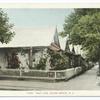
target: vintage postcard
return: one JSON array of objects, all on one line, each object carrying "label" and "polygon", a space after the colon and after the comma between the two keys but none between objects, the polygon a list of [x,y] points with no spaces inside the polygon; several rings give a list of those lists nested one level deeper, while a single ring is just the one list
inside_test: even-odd
[{"label": "vintage postcard", "polygon": [[0,4],[0,96],[100,96],[100,8],[100,4],[93,3],[91,4],[84,3],[84,4],[79,3],[75,4],[71,3],[58,3],[60,4],[54,3],[38,3],[34,4],[30,3],[26,4],[18,3]]}]

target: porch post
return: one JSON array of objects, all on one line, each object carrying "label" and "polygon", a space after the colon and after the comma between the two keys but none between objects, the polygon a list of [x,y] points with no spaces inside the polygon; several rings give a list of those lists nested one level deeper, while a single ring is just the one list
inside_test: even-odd
[{"label": "porch post", "polygon": [[33,63],[32,59],[33,61],[32,57],[33,59],[32,54],[32,47],[30,47],[29,50],[29,67],[31,70],[32,66],[32,61]]}]

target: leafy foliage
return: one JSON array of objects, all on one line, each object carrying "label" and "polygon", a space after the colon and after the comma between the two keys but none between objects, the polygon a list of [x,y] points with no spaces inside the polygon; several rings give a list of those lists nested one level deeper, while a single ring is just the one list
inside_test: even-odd
[{"label": "leafy foliage", "polygon": [[96,62],[100,59],[100,52],[99,54],[100,48],[100,9],[74,9],[74,13],[73,11],[65,20],[64,29],[63,35],[64,33],[65,35],[69,34],[70,42],[71,43],[75,45],[81,45],[83,50],[86,51],[87,57],[88,59],[93,61]]},{"label": "leafy foliage", "polygon": [[13,26],[13,24],[9,24],[9,17],[8,19],[6,12],[5,14],[1,8],[0,10],[0,42],[3,43],[8,43],[14,35],[15,33],[11,31],[11,30]]},{"label": "leafy foliage", "polygon": [[38,63],[34,69],[43,70],[45,70],[46,66],[46,63],[47,59],[45,58],[40,58],[39,65]]},{"label": "leafy foliage", "polygon": [[63,51],[55,52],[51,50],[48,51],[51,57],[50,60],[51,66],[50,64],[51,68],[51,69],[56,70],[61,70],[69,68],[68,63],[68,56],[65,55]]}]

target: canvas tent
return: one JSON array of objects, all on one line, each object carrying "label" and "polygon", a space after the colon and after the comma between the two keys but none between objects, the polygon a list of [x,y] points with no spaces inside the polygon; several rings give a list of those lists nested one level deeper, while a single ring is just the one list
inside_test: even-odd
[{"label": "canvas tent", "polygon": [[[40,49],[45,47],[46,48],[50,46],[52,44],[50,43],[56,44],[56,41],[58,46],[59,44],[59,47],[61,50],[60,46],[60,42],[58,45],[59,37],[57,31],[57,29],[49,27],[50,28],[38,28],[40,29],[36,28],[15,28],[14,30],[16,34],[15,35],[13,39],[7,44],[0,44],[0,60],[1,58],[0,65],[2,67],[7,66],[7,63],[4,62],[7,62],[5,56],[5,51],[10,48],[12,49],[13,48],[27,48],[25,47],[30,48],[29,58],[31,58],[32,56],[32,47],[37,48],[35,49]],[[37,59],[38,58],[39,58],[41,54],[41,52],[39,52],[35,55]],[[22,60],[25,59],[25,57],[23,57],[20,55],[19,55],[23,62],[23,65],[25,65],[24,62],[26,60]],[[28,63],[33,64],[31,63],[32,61],[32,59],[30,59],[31,62]],[[26,58],[28,58],[27,56],[29,55],[26,54]],[[5,57],[5,61],[4,59]],[[43,54],[43,51],[42,52]]]}]

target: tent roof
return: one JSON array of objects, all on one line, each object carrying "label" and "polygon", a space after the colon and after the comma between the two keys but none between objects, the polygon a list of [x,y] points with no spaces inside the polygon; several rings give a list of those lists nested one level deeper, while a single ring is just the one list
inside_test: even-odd
[{"label": "tent roof", "polygon": [[[11,41],[7,44],[1,44],[0,42],[0,48],[6,48],[10,47],[8,48],[14,47],[12,48],[21,47],[40,47],[38,46],[43,47],[51,46],[50,45],[53,41],[54,43],[55,28],[56,27],[43,28],[45,27],[41,28],[16,28],[16,27],[12,30],[14,30],[16,34],[15,35],[12,39],[12,41]],[[63,37],[59,36],[59,40],[60,44],[62,50],[66,50],[65,49],[66,38],[61,38]]]},{"label": "tent roof", "polygon": [[55,28],[48,27],[50,28],[14,28],[15,33],[16,33],[12,40],[13,41],[11,41],[7,44],[1,44],[0,42],[0,46],[1,48],[10,47],[23,47],[38,46],[49,46],[51,43],[52,42],[55,31]]}]

